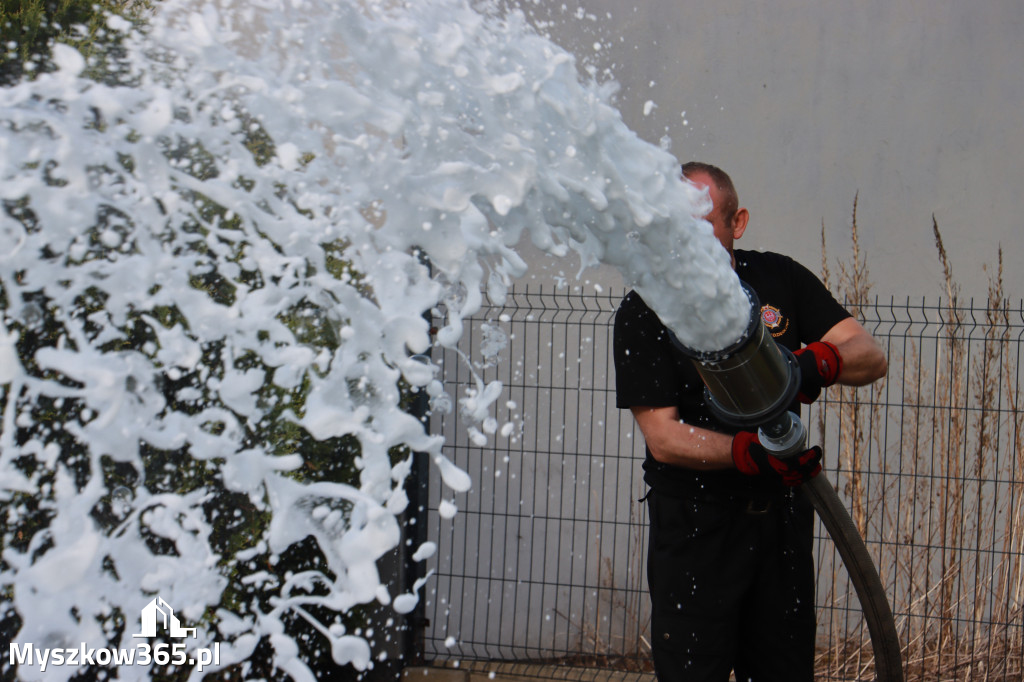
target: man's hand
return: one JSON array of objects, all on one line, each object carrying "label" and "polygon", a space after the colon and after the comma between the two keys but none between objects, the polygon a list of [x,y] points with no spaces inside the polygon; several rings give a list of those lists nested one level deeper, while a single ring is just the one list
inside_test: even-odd
[{"label": "man's hand", "polygon": [[732,457],[737,469],[744,474],[752,476],[767,476],[780,481],[787,486],[798,486],[821,472],[822,449],[817,446],[796,455],[783,459],[769,454],[759,442],[757,434],[753,432],[739,432],[734,437],[732,443]]},{"label": "man's hand", "polygon": [[810,404],[819,397],[822,388],[830,386],[835,383],[842,369],[842,359],[836,346],[831,343],[819,341],[810,344],[794,352],[801,372],[801,379],[797,399],[804,404]]}]

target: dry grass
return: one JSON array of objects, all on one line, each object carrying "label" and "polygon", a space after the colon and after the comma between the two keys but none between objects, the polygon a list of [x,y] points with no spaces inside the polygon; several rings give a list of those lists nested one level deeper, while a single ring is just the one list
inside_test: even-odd
[{"label": "dry grass", "polygon": [[[830,462],[857,526],[868,539],[891,600],[903,646],[906,680],[1024,680],[1024,498],[1022,426],[1016,357],[1011,351],[1009,307],[1003,292],[1001,251],[983,308],[964,303],[935,217],[932,229],[945,283],[944,303],[921,312],[928,320],[906,325],[902,336],[881,330],[887,336],[890,373],[887,382],[868,389],[833,391],[816,421],[824,440],[839,446]],[[817,670],[821,679],[873,680],[871,647],[864,625],[848,615],[845,624],[833,631],[819,653]],[[852,257],[840,265],[840,278],[833,292],[857,315],[872,302],[867,267],[859,248],[855,199],[852,228]],[[833,559],[826,601],[834,611],[849,613],[858,609],[844,573]],[[830,278],[822,228],[823,278]],[[902,348],[892,341],[903,338]]]}]

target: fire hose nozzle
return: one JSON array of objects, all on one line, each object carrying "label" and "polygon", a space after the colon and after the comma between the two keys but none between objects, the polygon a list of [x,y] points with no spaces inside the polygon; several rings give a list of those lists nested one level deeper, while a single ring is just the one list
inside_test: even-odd
[{"label": "fire hose nozzle", "polygon": [[750,315],[747,327],[739,340],[724,349],[713,351],[696,351],[685,346],[673,335],[673,343],[692,360],[705,385],[705,400],[712,413],[724,423],[743,429],[757,429],[762,445],[775,456],[784,457],[801,451],[805,443],[806,433],[803,423],[789,408],[797,396],[800,382],[800,368],[793,353],[776,342],[762,322],[759,299],[751,287],[741,282],[750,303]]}]

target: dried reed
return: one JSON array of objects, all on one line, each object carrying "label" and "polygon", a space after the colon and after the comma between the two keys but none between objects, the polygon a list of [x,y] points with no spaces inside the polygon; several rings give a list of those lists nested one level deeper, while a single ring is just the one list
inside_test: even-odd
[{"label": "dried reed", "polygon": [[[964,303],[934,215],[933,233],[945,287],[945,300],[932,309],[921,305],[924,321],[906,325],[902,349],[892,342],[898,335],[888,334],[889,387],[879,384],[868,390],[842,389],[825,402],[817,420],[823,437],[832,425],[839,430],[830,440],[839,446],[833,464],[855,521],[873,548],[883,582],[887,585],[903,643],[906,680],[1021,680],[1024,673],[1024,491],[1024,448],[1017,361],[1011,354],[1009,307],[1003,292],[1001,250],[984,307]],[[871,647],[863,625],[848,620],[847,627],[819,649],[817,671],[820,679],[873,680]],[[866,260],[859,248],[855,198],[851,232],[852,258],[839,264],[840,275],[835,293],[863,321],[863,308],[872,303]],[[832,610],[851,612],[850,588],[833,558],[826,600]],[[823,280],[830,283],[823,227],[822,232]],[[888,452],[899,453],[898,462],[889,458]]]}]

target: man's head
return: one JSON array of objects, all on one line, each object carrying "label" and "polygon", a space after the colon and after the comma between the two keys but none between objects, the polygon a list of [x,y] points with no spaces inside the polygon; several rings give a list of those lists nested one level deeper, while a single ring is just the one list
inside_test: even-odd
[{"label": "man's head", "polygon": [[737,193],[729,175],[714,165],[693,161],[682,165],[682,174],[687,181],[700,188],[707,187],[713,208],[704,218],[713,226],[715,236],[732,256],[734,241],[740,239],[745,231],[749,220],[749,211],[739,206]]}]

